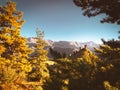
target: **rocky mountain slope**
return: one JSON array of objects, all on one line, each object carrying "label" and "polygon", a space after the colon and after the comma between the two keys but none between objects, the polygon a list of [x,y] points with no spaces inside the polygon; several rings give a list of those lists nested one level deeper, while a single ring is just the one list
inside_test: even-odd
[{"label": "rocky mountain slope", "polygon": [[[96,44],[96,43],[92,41],[88,42],[83,42],[69,41],[58,41],[46,40],[44,41],[48,44],[47,48],[51,47],[52,48],[57,51],[61,53],[64,53],[69,54],[77,50],[79,50],[79,48],[84,48],[84,47],[86,44],[88,48],[92,51],[94,51],[94,47],[98,48],[99,46],[99,44]],[[36,40],[34,37],[29,37],[31,38],[27,38],[27,43],[29,46],[29,47],[34,49],[35,48]]]}]

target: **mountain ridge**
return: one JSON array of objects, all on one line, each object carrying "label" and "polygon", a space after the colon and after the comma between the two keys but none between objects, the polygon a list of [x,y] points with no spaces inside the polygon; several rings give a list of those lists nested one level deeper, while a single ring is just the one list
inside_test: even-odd
[{"label": "mountain ridge", "polygon": [[[99,46],[100,45],[92,41],[87,42],[83,42],[71,41],[58,41],[46,40],[44,41],[48,44],[47,48],[51,48],[50,47],[57,51],[61,53],[67,53],[68,51],[69,54],[75,51],[81,49],[79,48],[84,48],[84,47],[86,44],[88,48],[92,51],[94,51],[94,48],[98,48]],[[27,38],[27,43],[29,46],[30,47],[34,49],[35,47],[36,42],[36,38],[32,37],[28,37],[30,38]]]}]

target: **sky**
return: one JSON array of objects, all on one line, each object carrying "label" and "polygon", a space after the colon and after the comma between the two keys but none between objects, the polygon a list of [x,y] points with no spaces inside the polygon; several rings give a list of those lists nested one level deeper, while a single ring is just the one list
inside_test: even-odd
[{"label": "sky", "polygon": [[[36,35],[36,28],[38,28],[43,31],[45,32],[45,39],[51,39],[49,40],[60,41],[58,40],[65,41],[73,41],[84,42],[93,41],[97,43],[101,43],[101,38],[104,38],[105,40],[109,40],[113,38],[116,39],[118,38],[118,32],[120,29],[120,25],[112,24],[106,24],[108,23],[101,24],[100,21],[104,16],[105,15],[96,16],[98,17],[89,18],[85,16],[82,15],[82,12],[80,8],[76,6],[73,2],[73,0],[11,0],[17,2],[17,8],[19,11],[23,11],[24,13],[23,19],[26,21],[22,28],[21,35],[25,37],[35,37]],[[4,5],[5,1],[9,1],[7,0],[0,0],[0,4]]]}]

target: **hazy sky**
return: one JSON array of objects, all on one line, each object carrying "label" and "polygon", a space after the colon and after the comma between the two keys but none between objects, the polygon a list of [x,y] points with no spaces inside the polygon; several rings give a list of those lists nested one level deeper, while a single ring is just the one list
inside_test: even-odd
[{"label": "hazy sky", "polygon": [[[28,37],[35,36],[36,36],[36,28],[40,28],[39,29],[44,31],[45,33],[45,39],[57,40],[75,41],[84,42],[89,41],[93,41],[99,43],[101,42],[101,38],[103,38],[106,40],[114,38],[117,39],[118,35],[118,31],[120,30],[120,25],[110,24],[102,24],[99,22],[100,20],[103,16],[98,16],[93,18],[89,18],[82,15],[82,12],[79,7],[75,6],[75,5],[72,0],[12,0],[17,2],[17,9],[24,12],[24,18],[26,21],[22,28],[22,36]],[[1,4],[8,0],[0,0],[0,4]]]}]

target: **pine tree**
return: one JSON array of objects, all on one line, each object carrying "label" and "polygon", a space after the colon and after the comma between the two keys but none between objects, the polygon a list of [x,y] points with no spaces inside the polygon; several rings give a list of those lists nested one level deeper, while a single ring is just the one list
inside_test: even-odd
[{"label": "pine tree", "polygon": [[57,52],[59,51],[53,50],[54,49],[50,47],[49,49],[51,57],[55,59],[58,59],[64,57],[62,58],[66,57],[65,54],[61,55],[61,53]]},{"label": "pine tree", "polygon": [[23,26],[24,20],[22,18],[23,14],[22,12],[17,10],[16,7],[16,3],[11,1],[8,1],[5,6],[0,6],[0,51],[1,49],[0,56],[0,73],[1,77],[0,80],[2,84],[13,83],[21,83],[21,78],[27,75],[24,73],[31,71],[31,66],[28,60],[28,55],[29,53],[30,55],[31,51],[26,44],[26,39],[20,35],[22,24]]},{"label": "pine tree", "polygon": [[69,58],[73,60],[76,60],[80,58],[84,59],[85,61],[92,64],[98,61],[99,61],[99,59],[93,52],[88,49],[87,45],[85,45],[85,47],[76,52],[72,54]]},{"label": "pine tree", "polygon": [[51,75],[50,80],[51,81],[47,82],[47,87],[46,85],[45,90],[70,90],[68,89],[69,81],[70,77],[72,77],[73,72],[72,68],[71,68],[73,64],[72,62],[73,61],[66,58],[61,58],[57,59],[54,59],[54,61],[55,63],[49,68],[50,72],[50,77]]},{"label": "pine tree", "polygon": [[[99,69],[98,73],[96,75],[96,79],[98,82],[99,83],[104,84],[102,83],[107,80],[107,81],[111,83],[111,85],[112,85],[119,89],[120,89],[120,76],[119,78],[120,71],[120,67],[119,69],[120,65],[120,50],[119,46],[120,48],[119,44],[120,44],[119,40],[116,40],[112,39],[114,40],[104,41],[103,39],[103,44],[105,45],[100,45],[100,46],[99,48],[95,48],[95,50],[97,54],[102,60],[101,66],[100,64],[98,68]],[[106,90],[114,90],[111,88],[115,88],[109,85],[108,84],[110,83],[104,83],[105,84],[107,85],[107,87],[105,86]],[[118,89],[114,89],[116,90]]]},{"label": "pine tree", "polygon": [[57,59],[53,60],[55,61],[55,64],[50,68],[51,82],[48,83],[48,85],[47,90],[81,90],[79,89],[84,90],[96,90],[96,89],[93,84],[92,82],[93,82],[95,77],[94,77],[96,73],[97,67],[97,62],[99,62],[99,58],[86,47],[84,48],[70,56],[69,59],[65,58]]},{"label": "pine tree", "polygon": [[120,53],[120,48],[111,48],[110,46],[106,45],[100,45],[100,48],[99,49],[95,48],[96,52],[101,59],[104,60],[118,60],[120,58],[120,54],[119,51]]},{"label": "pine tree", "polygon": [[79,7],[81,7],[82,11],[83,9],[83,14],[84,16],[93,17],[101,14],[105,14],[107,16],[105,17],[101,20],[101,23],[107,22],[108,23],[116,23],[120,25],[120,20],[119,16],[120,18],[120,14],[119,10],[120,4],[119,0],[111,0],[113,1],[105,0],[73,0],[75,4]]},{"label": "pine tree", "polygon": [[[37,38],[36,46],[36,53],[32,58],[32,62],[31,62],[33,66],[33,70],[29,73],[29,79],[30,81],[39,82],[39,88],[43,88],[42,87],[46,81],[49,77],[49,71],[47,67],[48,63],[47,50],[44,50],[45,46],[47,45],[43,39],[44,35],[44,32],[43,32],[38,29],[36,30],[37,36],[36,40]],[[36,86],[35,86],[36,88],[38,87]]]},{"label": "pine tree", "polygon": [[[95,48],[96,53],[100,56],[100,58],[104,59],[105,60],[118,60],[120,57],[120,40],[117,40],[114,39],[106,41],[103,39],[101,39],[103,43],[103,45],[100,45],[99,49]],[[120,30],[118,33],[120,34]],[[117,38],[119,39],[119,37]]]}]

